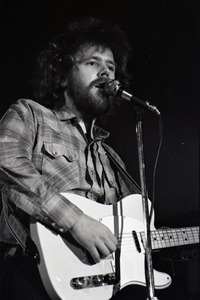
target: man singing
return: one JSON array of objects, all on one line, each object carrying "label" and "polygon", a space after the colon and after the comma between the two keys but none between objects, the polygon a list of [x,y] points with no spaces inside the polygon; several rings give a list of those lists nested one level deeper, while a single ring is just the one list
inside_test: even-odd
[{"label": "man singing", "polygon": [[[119,171],[110,160],[103,144],[109,133],[95,125],[96,120],[114,112],[119,103],[115,96],[109,96],[102,86],[115,78],[124,84],[128,83],[129,77],[126,70],[131,48],[125,35],[119,27],[93,18],[89,18],[79,21],[71,22],[65,31],[56,37],[38,57],[38,67],[34,80],[35,100],[20,99],[9,108],[3,117],[0,124],[0,184],[2,196],[10,205],[18,218],[25,228],[29,228],[29,217],[31,216],[51,228],[63,233],[70,232],[74,239],[89,252],[95,263],[106,257],[117,249],[117,239],[109,228],[84,213],[60,193],[67,192],[83,196],[94,201],[106,204],[113,204],[129,194],[138,192],[136,188],[128,186]],[[36,265],[18,244],[6,222],[5,223],[5,211],[1,216],[1,231],[0,236],[2,252],[1,291],[1,299],[48,299],[39,277]],[[124,164],[115,152],[109,148],[116,161],[124,168]]]}]

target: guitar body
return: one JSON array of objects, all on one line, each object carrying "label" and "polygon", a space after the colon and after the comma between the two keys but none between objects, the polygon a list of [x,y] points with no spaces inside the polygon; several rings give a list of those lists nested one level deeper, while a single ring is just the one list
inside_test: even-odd
[{"label": "guitar body", "polygon": [[[119,290],[130,284],[145,286],[144,249],[142,243],[137,244],[133,232],[140,232],[144,230],[143,222],[142,203],[141,195],[131,195],[118,202],[116,205],[108,205],[100,204],[80,196],[68,193],[61,193],[67,198],[81,209],[84,213],[105,224],[119,238],[120,246],[116,253],[102,260],[99,264],[94,264],[90,259],[87,253],[71,238],[69,234],[60,235],[48,229],[43,225],[38,222],[31,224],[31,237],[36,244],[40,255],[40,262],[38,266],[41,277],[45,287],[51,299],[76,300],[108,300]],[[171,283],[171,277],[167,274],[154,270],[155,289],[162,289],[168,287]],[[113,277],[117,273],[119,276],[116,281],[112,281]],[[155,229],[153,224],[154,220],[152,217],[151,230]]]}]

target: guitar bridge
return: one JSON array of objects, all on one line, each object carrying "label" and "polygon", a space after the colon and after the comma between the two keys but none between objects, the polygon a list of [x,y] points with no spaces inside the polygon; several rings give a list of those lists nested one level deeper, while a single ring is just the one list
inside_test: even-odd
[{"label": "guitar bridge", "polygon": [[102,274],[90,276],[81,277],[73,278],[70,282],[71,287],[77,290],[81,289],[97,287],[102,286],[118,284],[119,280],[118,276],[114,273],[109,273],[107,274]]}]

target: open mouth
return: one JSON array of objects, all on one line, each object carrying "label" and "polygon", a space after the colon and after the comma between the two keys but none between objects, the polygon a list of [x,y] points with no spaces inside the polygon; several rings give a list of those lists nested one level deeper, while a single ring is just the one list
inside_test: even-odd
[{"label": "open mouth", "polygon": [[104,88],[106,83],[104,82],[102,83],[101,83],[97,85],[94,86],[97,88],[105,89]]}]

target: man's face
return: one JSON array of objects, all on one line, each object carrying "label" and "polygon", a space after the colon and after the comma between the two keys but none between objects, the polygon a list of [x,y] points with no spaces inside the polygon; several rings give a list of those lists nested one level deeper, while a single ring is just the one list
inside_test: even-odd
[{"label": "man's face", "polygon": [[73,67],[70,75],[68,79],[68,84],[67,93],[70,98],[73,102],[77,110],[81,113],[83,117],[89,118],[98,116],[106,112],[110,109],[110,97],[105,93],[104,89],[100,87],[100,84],[115,78],[115,64],[113,55],[111,50],[106,48],[91,46],[86,46],[77,53],[75,60],[75,63]]}]

